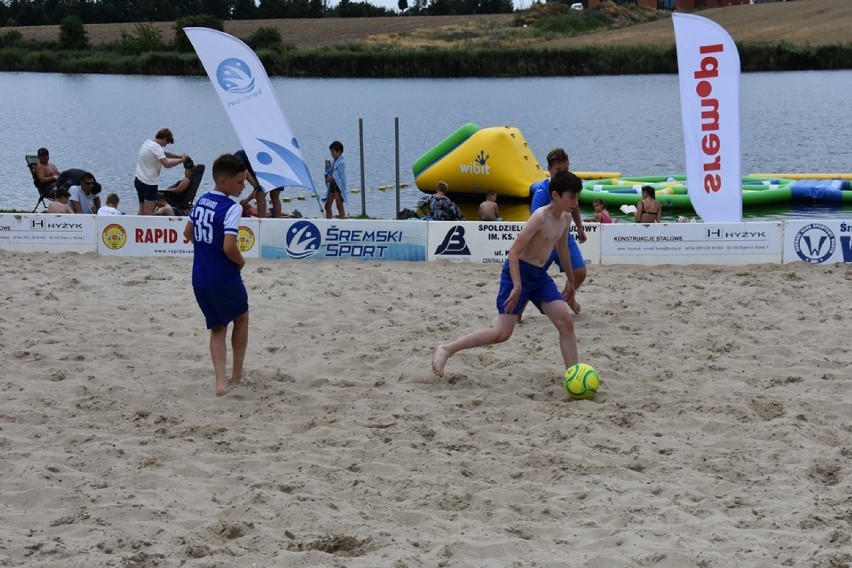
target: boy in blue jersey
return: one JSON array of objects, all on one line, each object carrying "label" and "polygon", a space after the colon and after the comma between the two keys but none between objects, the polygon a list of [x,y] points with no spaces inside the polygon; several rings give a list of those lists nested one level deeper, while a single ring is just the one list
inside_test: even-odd
[{"label": "boy in blue jersey", "polygon": [[[530,209],[531,213],[550,202],[550,196],[549,185],[553,176],[559,171],[569,171],[569,159],[567,153],[561,148],[555,148],[547,154],[547,166],[550,177],[531,185],[530,190],[532,200]],[[577,228],[577,236],[576,241],[572,234],[568,234],[568,246],[575,287],[575,291],[579,288],[586,278],[586,270],[585,261],[579,248],[577,241],[581,243],[587,241],[578,205],[571,213],[574,223]],[[555,249],[548,263],[547,268],[555,261],[559,267],[564,273],[564,265],[558,260]],[[574,298],[569,302],[569,306],[576,313],[580,313],[580,306]]]},{"label": "boy in blue jersey", "polygon": [[566,171],[555,174],[549,186],[550,203],[534,212],[514,241],[504,265],[497,300],[498,314],[491,327],[472,332],[450,343],[438,345],[433,353],[432,368],[434,373],[441,378],[448,358],[460,350],[504,342],[510,338],[527,302],[532,301],[551,321],[558,330],[561,355],[566,369],[578,361],[575,331],[568,305],[573,299],[574,293],[573,271],[567,271],[565,287],[561,293],[547,271],[550,256],[555,247],[560,260],[567,266],[570,259],[567,246],[567,238],[572,220],[571,211],[577,207],[582,184],[576,176]]},{"label": "boy in blue jersey", "polygon": [[[184,232],[185,239],[193,241],[194,253],[192,283],[196,299],[205,317],[207,326],[210,331],[210,349],[216,380],[216,396],[227,394],[227,385],[240,383],[248,339],[248,297],[240,272],[245,263],[238,246],[238,234],[242,207],[235,201],[243,191],[246,175],[246,165],[232,154],[225,154],[216,159],[212,167],[215,188],[196,200]],[[225,374],[227,347],[226,343],[227,327],[232,321],[234,325],[231,340],[234,360],[230,381],[226,381]]]}]

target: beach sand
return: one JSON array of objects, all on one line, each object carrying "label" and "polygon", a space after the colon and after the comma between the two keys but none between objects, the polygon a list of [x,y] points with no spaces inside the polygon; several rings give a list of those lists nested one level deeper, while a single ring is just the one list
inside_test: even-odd
[{"label": "beach sand", "polygon": [[796,264],[743,267],[593,266],[578,297],[584,309],[575,319],[581,359],[599,369],[603,388],[594,401],[569,401],[560,385],[561,365],[555,332],[544,316],[532,310],[507,344],[460,353],[449,360],[443,380],[429,370],[433,346],[491,322],[500,266],[467,264],[250,261],[244,271],[252,307],[245,384],[217,400],[208,349],[208,335],[189,286],[190,259],[140,259],[0,252],[4,270],[0,332],[3,371],[0,383],[0,565],[54,567],[396,567],[479,566],[658,567],[839,567],[852,565],[852,399],[849,339],[851,267]]}]

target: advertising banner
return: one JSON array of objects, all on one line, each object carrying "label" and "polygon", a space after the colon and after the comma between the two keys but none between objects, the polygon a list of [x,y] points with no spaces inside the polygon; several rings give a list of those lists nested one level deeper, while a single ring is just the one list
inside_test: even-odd
[{"label": "advertising banner", "polygon": [[[192,241],[184,238],[183,233],[188,217],[128,216],[97,216],[97,254],[108,256],[151,257],[190,256],[194,253]],[[258,219],[244,218],[241,222],[238,239],[240,250],[246,258],[259,257],[259,248],[257,242],[260,229]]]},{"label": "advertising banner", "polygon": [[223,32],[206,28],[188,27],[183,29],[187,35],[204,67],[246,153],[260,183],[267,191],[275,188],[293,186],[304,187],[315,191],[313,182],[297,141],[281,109],[267,74],[261,62],[251,48],[240,40]]},{"label": "advertising banner", "polygon": [[43,214],[0,214],[0,249],[13,251],[36,252],[75,252],[82,253],[96,251],[96,223],[94,215],[59,215]]},{"label": "advertising banner", "polygon": [[765,263],[780,263],[782,256],[782,226],[780,222],[762,223],[730,223],[612,224],[604,225],[601,237],[601,264],[635,264],[646,265],[669,264],[696,264],[741,265]]},{"label": "advertising banner", "polygon": [[[502,263],[507,257],[509,251],[517,235],[524,226],[524,222],[471,222],[429,221],[428,260],[441,260],[454,262],[493,263]],[[600,263],[600,223],[584,223],[587,241],[579,246],[587,266]],[[576,227],[572,223],[571,231],[576,235]]]},{"label": "advertising banner", "polygon": [[690,14],[673,13],[672,17],[675,31],[681,107],[686,159],[687,189],[692,206],[705,222],[740,222],[742,218],[742,191],[740,135],[740,61],[736,45],[728,33],[718,24],[710,19]]},{"label": "advertising banner", "polygon": [[307,219],[292,220],[286,219],[266,219],[261,222],[260,257],[270,259],[290,258],[295,259],[348,259],[371,260],[426,261],[427,223],[418,221],[347,220]]},{"label": "advertising banner", "polygon": [[787,263],[800,261],[816,264],[852,263],[852,219],[843,221],[837,220],[816,222],[805,220],[785,221],[784,226],[784,245],[783,262]]}]

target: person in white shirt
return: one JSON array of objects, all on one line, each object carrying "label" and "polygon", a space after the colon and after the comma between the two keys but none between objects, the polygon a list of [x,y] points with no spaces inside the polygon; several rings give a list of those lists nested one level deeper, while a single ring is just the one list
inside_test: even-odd
[{"label": "person in white shirt", "polygon": [[100,216],[109,216],[120,215],[124,214],[118,209],[119,201],[119,196],[115,193],[109,193],[106,198],[106,205],[98,209],[97,214]]},{"label": "person in white shirt", "polygon": [[93,214],[101,207],[100,198],[93,191],[95,183],[95,179],[92,173],[84,172],[80,176],[79,185],[72,185],[69,189],[70,196],[69,201],[73,211],[76,214]]},{"label": "person in white shirt", "polygon": [[146,140],[142,145],[138,153],[136,172],[134,183],[139,198],[139,215],[152,215],[157,197],[161,167],[171,168],[181,164],[187,156],[185,153],[178,155],[164,150],[165,146],[174,143],[174,138],[170,129],[164,128],[158,131],[153,140]]}]

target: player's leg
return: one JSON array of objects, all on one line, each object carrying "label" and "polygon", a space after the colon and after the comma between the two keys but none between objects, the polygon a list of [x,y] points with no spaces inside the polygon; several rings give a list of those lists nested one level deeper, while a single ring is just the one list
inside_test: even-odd
[{"label": "player's leg", "polygon": [[230,382],[232,384],[240,384],[243,373],[243,365],[247,348],[249,331],[249,313],[246,312],[233,320],[233,327],[231,339],[233,354],[233,364]]},{"label": "player's leg", "polygon": [[345,213],[344,202],[343,198],[342,193],[336,193],[335,198],[337,202],[338,215],[340,219],[344,219],[346,215]]},{"label": "player's leg", "polygon": [[327,219],[332,219],[332,205],[334,198],[334,192],[329,190],[327,199],[325,201],[325,215]]},{"label": "player's leg", "polygon": [[282,189],[275,189],[270,191],[269,195],[271,202],[272,218],[280,218],[282,215],[282,205],[279,197]]},{"label": "player's leg", "polygon": [[227,326],[219,325],[210,329],[210,351],[216,379],[216,396],[221,396],[227,393],[227,383],[225,375],[226,357],[226,346]]},{"label": "player's leg", "polygon": [[438,345],[435,349],[433,356],[432,365],[433,372],[439,377],[443,376],[444,367],[448,358],[459,351],[466,349],[505,342],[510,338],[519,317],[514,314],[499,314],[490,327],[478,330],[457,339],[450,343]]},{"label": "player's leg", "polygon": [[266,218],[267,210],[267,205],[266,194],[262,189],[255,192],[256,207],[257,211],[257,217],[262,219]]},{"label": "player's leg", "polygon": [[576,336],[573,321],[567,303],[561,300],[556,301],[544,302],[541,305],[542,310],[555,326],[559,335],[559,343],[560,349],[566,369],[578,362],[578,350],[576,340]]}]

